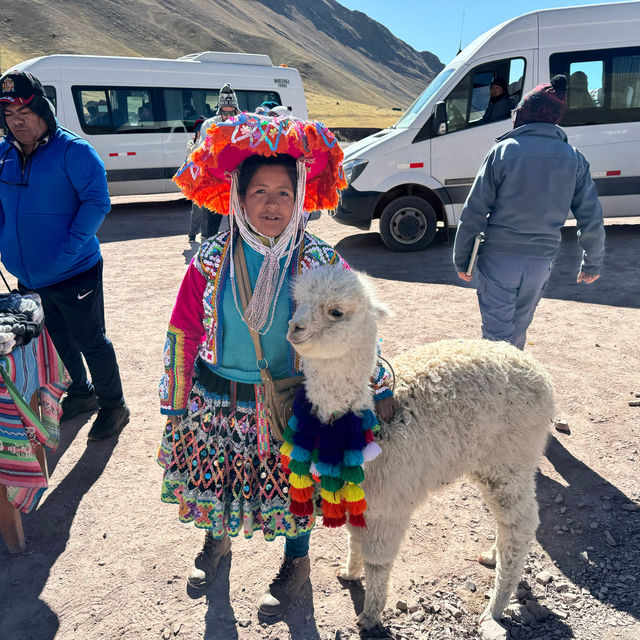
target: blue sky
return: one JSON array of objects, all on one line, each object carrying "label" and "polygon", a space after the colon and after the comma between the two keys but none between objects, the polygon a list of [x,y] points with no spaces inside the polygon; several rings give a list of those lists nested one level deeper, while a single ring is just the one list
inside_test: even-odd
[{"label": "blue sky", "polygon": [[406,42],[418,51],[429,51],[436,54],[445,65],[454,58],[458,50],[463,10],[465,14],[462,36],[462,44],[463,48],[479,35],[496,25],[522,14],[541,9],[589,4],[588,0],[540,0],[536,2],[527,0],[491,0],[483,2],[464,0],[449,0],[445,3],[433,0],[338,0],[339,3],[351,10],[359,10],[386,27],[397,37]]}]

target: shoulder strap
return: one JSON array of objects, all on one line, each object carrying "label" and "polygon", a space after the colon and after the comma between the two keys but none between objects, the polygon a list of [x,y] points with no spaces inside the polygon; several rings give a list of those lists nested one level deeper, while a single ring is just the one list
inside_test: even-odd
[{"label": "shoulder strap", "polygon": [[[245,312],[253,294],[248,273],[244,251],[241,237],[238,237],[234,255],[234,264],[239,295],[243,312]],[[263,361],[263,355],[259,338],[259,334],[247,325],[253,341],[257,359]]]}]

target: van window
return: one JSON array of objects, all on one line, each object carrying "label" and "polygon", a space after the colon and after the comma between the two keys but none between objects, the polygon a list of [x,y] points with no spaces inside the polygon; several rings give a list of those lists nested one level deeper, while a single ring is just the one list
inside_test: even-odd
[{"label": "van window", "polygon": [[[185,131],[193,132],[196,120],[216,115],[219,89],[207,89],[119,87],[83,87],[73,86],[72,92],[76,109],[82,130],[87,134],[149,133]],[[280,103],[279,93],[268,91],[236,90],[240,111],[253,111],[263,102],[268,100]]]},{"label": "van window", "polygon": [[[525,71],[525,61],[522,57],[494,61],[480,65],[469,71],[450,93],[445,100],[447,115],[447,133],[453,132],[509,118],[512,110],[520,101]],[[499,78],[507,89],[503,93],[492,98],[490,86]]]},{"label": "van window", "polygon": [[[196,120],[209,118],[216,115],[217,109],[219,90],[195,89],[162,89],[162,94],[165,107],[167,120],[171,122],[180,121],[187,131],[193,132]],[[273,101],[281,104],[279,93],[268,91],[235,90],[240,111],[253,111],[261,104],[266,101]]]},{"label": "van window", "polygon": [[632,121],[640,121],[640,47],[610,49],[552,54],[549,59],[550,75],[564,74],[568,80],[567,110],[559,125],[566,126],[580,126]]},{"label": "van window", "polygon": [[92,134],[103,134],[141,132],[150,132],[162,130],[164,123],[157,102],[153,96],[153,90],[149,88],[124,87],[118,88],[84,87],[73,87],[72,92],[79,120],[83,131]]},{"label": "van window", "polygon": [[44,90],[46,96],[53,105],[57,115],[57,99],[56,90],[54,86],[50,85],[44,85]]},{"label": "van window", "polygon": [[411,124],[422,111],[430,99],[452,74],[456,68],[445,68],[432,80],[396,124],[394,128],[408,128]]}]

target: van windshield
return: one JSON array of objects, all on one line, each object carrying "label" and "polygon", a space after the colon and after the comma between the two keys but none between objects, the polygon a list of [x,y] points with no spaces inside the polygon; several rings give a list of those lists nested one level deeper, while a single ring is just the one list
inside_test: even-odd
[{"label": "van windshield", "polygon": [[425,107],[431,98],[440,88],[451,75],[455,71],[455,67],[446,67],[434,78],[395,125],[394,128],[408,128]]}]

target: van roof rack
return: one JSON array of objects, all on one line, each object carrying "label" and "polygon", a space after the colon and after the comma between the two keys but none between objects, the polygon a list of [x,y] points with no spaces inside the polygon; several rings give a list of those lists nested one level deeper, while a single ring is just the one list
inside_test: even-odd
[{"label": "van roof rack", "polygon": [[245,64],[267,66],[273,66],[270,57],[264,54],[240,53],[225,52],[205,51],[206,52],[191,53],[177,58],[178,60],[204,62],[210,62],[234,64]]}]

